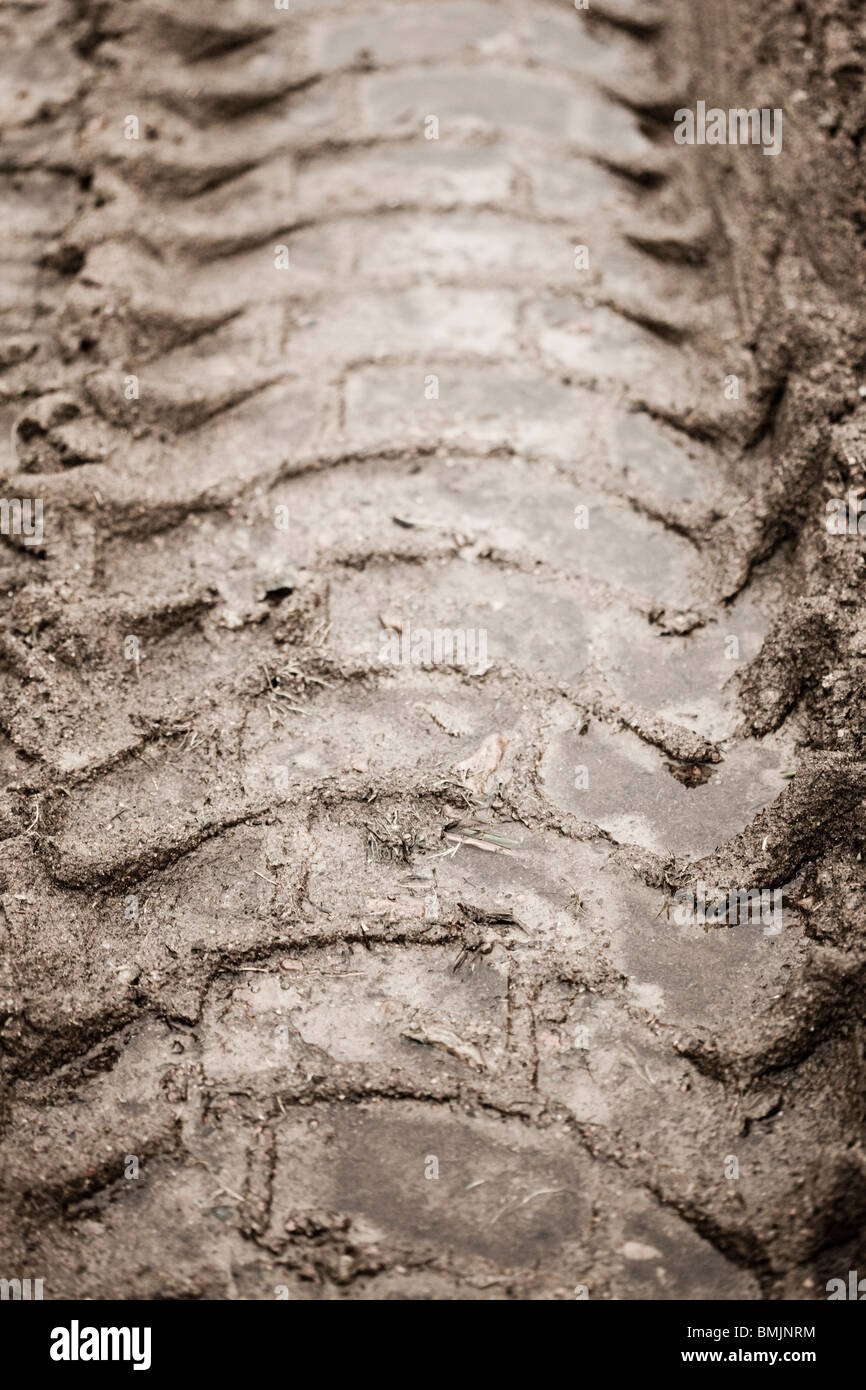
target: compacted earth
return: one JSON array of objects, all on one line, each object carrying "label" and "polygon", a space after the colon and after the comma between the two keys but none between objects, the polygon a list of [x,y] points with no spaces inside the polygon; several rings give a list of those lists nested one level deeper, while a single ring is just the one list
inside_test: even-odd
[{"label": "compacted earth", "polygon": [[[390,1299],[816,1299],[865,1258],[863,802],[863,538],[827,529],[826,502],[864,493],[866,398],[862,314],[866,191],[857,172],[866,28],[846,4],[713,8],[605,0],[583,10],[561,0],[293,0],[286,10],[265,0],[31,0],[5,7],[0,111],[4,216],[0,582],[0,1276],[44,1280],[45,1298]],[[782,151],[675,143],[675,109],[727,103],[784,110]],[[704,890],[732,895],[703,917],[687,904]]]}]

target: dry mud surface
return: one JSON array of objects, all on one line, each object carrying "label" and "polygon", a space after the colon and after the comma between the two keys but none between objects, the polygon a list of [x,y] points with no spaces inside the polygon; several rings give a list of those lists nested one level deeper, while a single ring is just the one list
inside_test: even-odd
[{"label": "dry mud surface", "polygon": [[[824,502],[864,483],[862,96],[863,23],[846,5],[711,8],[604,0],[586,14],[556,2],[311,3],[32,2],[3,11],[3,497],[42,500],[42,541],[7,534],[0,545],[0,1051],[1,1274],[45,1278],[45,1297],[376,1299],[810,1299],[865,1258],[863,708],[862,540],[826,532]],[[675,146],[673,109],[729,90],[741,105],[785,106],[784,152]],[[674,894],[697,883],[783,892],[782,926],[677,921]],[[486,635],[486,662],[389,662],[389,642],[436,630]]]}]

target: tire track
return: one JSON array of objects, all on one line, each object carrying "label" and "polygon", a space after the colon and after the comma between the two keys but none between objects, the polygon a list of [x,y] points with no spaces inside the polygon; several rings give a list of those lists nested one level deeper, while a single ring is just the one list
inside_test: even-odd
[{"label": "tire track", "polygon": [[[1,876],[4,1201],[14,1218],[3,1264],[41,1262],[50,1296],[295,1297],[573,1297],[770,1297],[815,1286],[826,1259],[850,1258],[839,1193],[866,1209],[851,1051],[856,1050],[860,956],[817,933],[801,900],[832,855],[848,854],[861,781],[842,763],[804,760],[784,791],[797,744],[783,718],[801,693],[786,675],[761,716],[747,713],[772,651],[767,612],[785,593],[790,570],[765,514],[754,515],[749,449],[777,428],[727,294],[727,264],[693,163],[674,160],[661,134],[678,78],[657,7],[604,2],[589,19],[556,4],[304,5],[262,23],[261,5],[90,4],[33,6],[21,30],[49,74],[60,58],[75,78],[43,115],[28,103],[12,125],[5,171],[24,222],[2,392],[11,432],[3,489],[45,501],[43,547],[4,546],[13,598],[0,636],[4,854]],[[789,894],[781,936],[672,924],[668,896],[702,874]],[[492,665],[387,664],[385,643],[410,631],[484,630]],[[731,373],[742,379],[742,408],[723,394]]]}]

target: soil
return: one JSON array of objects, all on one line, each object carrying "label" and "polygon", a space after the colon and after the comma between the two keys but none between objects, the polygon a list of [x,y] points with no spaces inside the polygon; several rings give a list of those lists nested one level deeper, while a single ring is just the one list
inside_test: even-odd
[{"label": "soil", "polygon": [[[866,490],[864,19],[845,0],[725,6],[598,0],[585,12],[563,2],[294,0],[287,12],[258,0],[32,0],[6,7],[0,109],[7,228],[0,361],[0,496],[40,505],[40,535],[0,535],[0,1196],[0,1274],[44,1279],[48,1299],[816,1299],[865,1259],[863,871],[866,683],[862,537],[828,531],[825,504]],[[675,144],[672,117],[695,103],[783,109],[783,151]],[[681,904],[697,887],[782,893],[781,923],[684,919]]]}]

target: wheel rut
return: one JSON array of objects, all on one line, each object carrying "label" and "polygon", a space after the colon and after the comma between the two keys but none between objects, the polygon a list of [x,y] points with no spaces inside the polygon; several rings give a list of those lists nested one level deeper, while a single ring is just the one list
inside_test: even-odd
[{"label": "wheel rut", "polygon": [[[866,1213],[862,1150],[862,948],[832,905],[859,886],[862,764],[824,734],[821,678],[848,660],[852,627],[804,585],[790,538],[806,503],[782,525],[760,469],[799,409],[789,354],[770,367],[747,341],[729,242],[693,151],[670,140],[671,95],[682,83],[670,13],[654,4],[446,3],[223,4],[47,2],[15,15],[30,64],[26,95],[6,113],[2,180],[12,213],[0,394],[7,425],[1,493],[40,506],[41,536],[2,536],[0,656],[0,1015],[3,1268],[45,1276],[47,1297],[386,1298],[807,1298],[852,1255],[851,1216]],[[701,886],[778,901],[772,921],[683,920],[683,897]],[[813,477],[830,427],[816,425],[802,442]],[[805,661],[786,662],[792,630]]]}]

